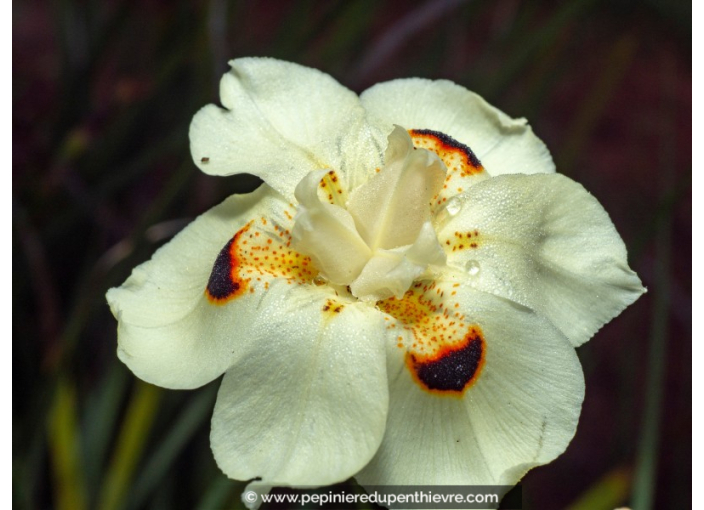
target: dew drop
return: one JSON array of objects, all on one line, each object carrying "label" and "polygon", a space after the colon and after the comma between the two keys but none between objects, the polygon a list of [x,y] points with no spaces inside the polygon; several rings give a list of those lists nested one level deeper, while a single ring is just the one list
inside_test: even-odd
[{"label": "dew drop", "polygon": [[460,200],[456,197],[452,197],[447,203],[445,208],[447,212],[450,216],[454,216],[462,209],[462,204]]},{"label": "dew drop", "polygon": [[471,260],[466,263],[466,270],[470,276],[477,276],[480,270],[480,266],[479,263],[475,260]]}]

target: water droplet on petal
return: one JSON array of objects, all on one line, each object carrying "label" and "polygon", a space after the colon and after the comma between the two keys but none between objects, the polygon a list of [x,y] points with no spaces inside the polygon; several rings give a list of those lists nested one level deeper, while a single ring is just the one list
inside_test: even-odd
[{"label": "water droplet on petal", "polygon": [[462,204],[460,200],[456,197],[452,197],[447,203],[446,208],[447,213],[451,216],[455,216],[461,210]]},{"label": "water droplet on petal", "polygon": [[475,260],[471,260],[466,263],[466,270],[470,276],[477,276],[480,270],[480,266],[479,263]]}]

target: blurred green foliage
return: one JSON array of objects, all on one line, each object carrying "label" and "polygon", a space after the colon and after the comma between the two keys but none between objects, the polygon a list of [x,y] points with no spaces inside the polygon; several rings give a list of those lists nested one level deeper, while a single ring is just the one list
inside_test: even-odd
[{"label": "blurred green foliage", "polygon": [[419,76],[450,79],[476,91],[513,116],[526,116],[557,159],[558,170],[583,183],[604,204],[629,247],[631,262],[651,291],[580,350],[588,390],[577,436],[560,460],[529,473],[523,484],[524,508],[610,508],[627,503],[643,509],[691,507],[691,4],[686,2],[573,0],[568,2],[528,0],[324,1],[164,1],[24,0],[13,3],[13,503],[16,508],[101,509],[241,508],[242,483],[228,480],[216,468],[207,441],[218,381],[193,392],[163,391],[136,380],[115,357],[116,325],[103,299],[107,289],[123,282],[133,268],[193,218],[229,195],[253,190],[259,182],[255,177],[217,178],[201,175],[190,160],[187,132],[190,119],[200,106],[217,101],[217,83],[231,58],[261,54],[320,68],[357,92],[377,82],[398,77]]}]

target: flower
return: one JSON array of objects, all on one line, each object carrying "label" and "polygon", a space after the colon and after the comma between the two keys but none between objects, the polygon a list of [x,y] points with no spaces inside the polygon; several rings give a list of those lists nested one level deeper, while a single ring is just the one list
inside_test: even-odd
[{"label": "flower", "polygon": [[234,60],[219,89],[224,109],[210,104],[195,114],[190,131],[192,157],[199,168],[212,175],[255,174],[265,183],[251,194],[232,196],[194,221],[106,297],[118,322],[118,356],[140,379],[167,388],[196,388],[224,374],[212,421],[211,446],[218,465],[231,479],[253,480],[248,488],[262,492],[273,486],[323,486],[355,476],[362,485],[394,484],[513,485],[531,468],[551,461],[564,451],[575,432],[584,392],[583,374],[574,349],[645,292],[636,274],[628,268],[626,249],[604,209],[582,186],[556,173],[549,152],[523,119],[513,120],[475,94],[446,80],[402,79],[376,85],[359,97],[319,71],[272,59],[250,58]]}]

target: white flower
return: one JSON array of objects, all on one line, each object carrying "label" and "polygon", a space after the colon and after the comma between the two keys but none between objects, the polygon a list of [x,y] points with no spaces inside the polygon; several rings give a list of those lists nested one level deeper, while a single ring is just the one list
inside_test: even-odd
[{"label": "white flower", "polygon": [[600,204],[582,186],[555,172],[550,154],[523,119],[513,120],[476,95],[451,82],[407,79],[378,84],[357,97],[324,73],[289,63],[268,59],[237,59],[221,81],[220,96],[225,109],[209,104],[195,115],[190,130],[192,157],[201,170],[212,175],[255,174],[266,182],[252,194],[234,196],[201,216],[107,296],[118,323],[119,357],[141,379],[168,388],[196,388],[224,374],[212,422],[211,444],[218,465],[231,478],[254,481],[249,487],[263,492],[272,486],[328,485],[355,476],[363,484],[513,485],[532,467],[549,462],[562,453],[575,433],[584,391],[583,374],[574,350],[645,291],[627,264],[626,248]]}]

